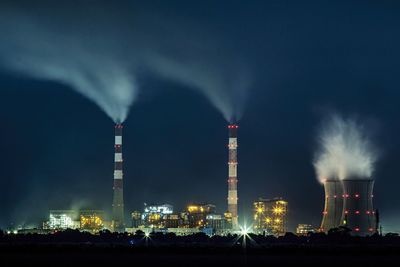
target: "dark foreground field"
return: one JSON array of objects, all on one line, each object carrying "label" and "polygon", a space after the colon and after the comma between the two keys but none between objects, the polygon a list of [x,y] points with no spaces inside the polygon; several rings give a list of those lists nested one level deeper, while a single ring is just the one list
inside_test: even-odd
[{"label": "dark foreground field", "polygon": [[291,235],[279,238],[250,235],[245,238],[236,236],[226,237],[214,237],[210,238],[204,235],[196,235],[188,237],[177,237],[173,235],[155,235],[148,237],[139,235],[109,234],[92,235],[85,233],[70,232],[47,235],[6,235],[0,238],[0,266],[167,266],[295,266],[337,266],[400,266],[400,238],[396,236],[359,238],[339,235],[316,235],[305,237],[298,237]]},{"label": "dark foreground field", "polygon": [[141,249],[116,247],[112,248],[79,246],[67,246],[44,247],[30,246],[1,248],[1,262],[8,265],[3,266],[45,266],[118,266],[126,265],[133,266],[245,266],[298,266],[302,265],[309,266],[398,266],[400,262],[400,256],[399,249],[385,248],[368,249],[358,248],[299,248],[289,247],[265,249],[249,249],[245,251],[236,249],[190,248],[155,248]]}]

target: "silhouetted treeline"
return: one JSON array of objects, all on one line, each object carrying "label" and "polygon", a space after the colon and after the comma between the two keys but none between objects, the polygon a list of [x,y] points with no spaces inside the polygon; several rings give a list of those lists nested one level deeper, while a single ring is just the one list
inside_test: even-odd
[{"label": "silhouetted treeline", "polygon": [[143,231],[138,231],[134,234],[122,233],[113,233],[107,230],[102,231],[97,234],[76,230],[68,229],[64,231],[60,231],[48,234],[6,234],[0,230],[0,244],[4,245],[9,244],[50,244],[54,243],[58,244],[117,245],[154,247],[155,246],[209,246],[213,247],[218,246],[245,246],[249,248],[254,247],[268,247],[274,245],[299,245],[304,246],[331,245],[389,245],[400,246],[400,238],[398,234],[387,234],[383,236],[376,234],[366,237],[352,236],[349,231],[344,231],[341,229],[332,229],[328,234],[322,233],[311,233],[305,236],[298,236],[292,233],[286,233],[286,235],[280,237],[249,234],[245,237],[236,235],[219,236],[215,235],[211,237],[203,233],[197,233],[192,235],[182,236],[178,236],[173,233],[164,233],[158,232],[150,233],[147,237]]}]

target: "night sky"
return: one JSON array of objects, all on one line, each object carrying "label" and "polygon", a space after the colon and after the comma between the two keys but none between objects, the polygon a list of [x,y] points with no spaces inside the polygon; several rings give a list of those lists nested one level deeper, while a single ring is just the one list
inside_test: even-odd
[{"label": "night sky", "polygon": [[[124,187],[126,214],[133,210],[142,210],[144,203],[171,203],[178,212],[191,202],[213,202],[221,214],[226,210],[227,182],[227,123],[222,113],[207,96],[214,92],[226,97],[226,106],[243,110],[239,125],[239,216],[250,222],[252,201],[259,197],[270,198],[280,196],[289,201],[291,231],[299,222],[319,225],[324,201],[323,188],[316,178],[312,163],[316,147],[317,131],[327,115],[335,113],[345,116],[355,116],[364,122],[380,152],[380,156],[375,168],[375,206],[380,210],[384,231],[400,231],[398,224],[400,207],[399,186],[400,86],[400,3],[396,1],[276,1],[228,1],[116,1],[113,5],[105,1],[0,1],[0,128],[0,227],[5,228],[12,223],[34,225],[47,218],[49,209],[90,208],[111,210],[114,148],[114,122],[94,102],[75,90],[69,82],[30,74],[10,67],[10,61],[22,60],[31,46],[41,47],[43,34],[34,32],[43,24],[57,34],[59,40],[54,40],[52,35],[35,59],[57,57],[57,62],[75,62],[75,58],[63,51],[70,43],[61,41],[63,36],[71,36],[75,43],[84,44],[87,49],[76,56],[77,69],[89,59],[95,62],[94,68],[109,60],[120,63],[135,76],[137,95],[124,124]],[[153,50],[178,63],[160,67],[160,61],[152,56]],[[238,74],[246,73],[251,81],[247,87],[236,89]],[[206,93],[202,86],[210,84],[209,73],[221,78],[220,87],[207,86]],[[39,22],[37,27],[25,29],[26,17]],[[48,52],[47,45],[54,48],[63,43],[56,56]],[[23,45],[17,47],[12,36],[20,33]],[[180,77],[182,69],[179,65],[194,71]],[[107,79],[107,70],[102,75]]]}]

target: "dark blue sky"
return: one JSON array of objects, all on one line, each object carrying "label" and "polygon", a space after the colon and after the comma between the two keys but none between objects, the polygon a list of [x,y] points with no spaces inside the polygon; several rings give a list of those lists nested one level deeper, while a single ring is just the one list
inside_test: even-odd
[{"label": "dark blue sky", "polygon": [[[399,231],[398,165],[400,149],[399,65],[400,59],[400,5],[394,1],[345,1],[338,3],[319,1],[303,3],[296,1],[216,1],[209,2],[163,1],[123,2],[113,5],[110,14],[99,12],[109,9],[111,5],[98,1],[78,1],[76,5],[61,4],[57,6],[44,0],[35,5],[20,1],[1,4],[5,10],[24,10],[24,14],[49,14],[43,18],[63,35],[62,23],[73,26],[71,32],[80,31],[85,17],[93,31],[106,33],[115,30],[124,46],[136,41],[134,33],[142,37],[137,47],[149,47],[150,51],[168,35],[168,47],[161,51],[178,60],[192,52],[197,54],[189,63],[193,65],[201,58],[201,68],[215,67],[228,80],[237,78],[234,73],[221,71],[228,62],[235,62],[235,67],[244,64],[251,74],[253,84],[246,89],[247,99],[239,130],[239,206],[241,215],[250,213],[252,201],[259,197],[271,198],[280,195],[289,201],[291,226],[301,223],[319,224],[323,205],[323,187],[317,182],[312,164],[318,127],[326,115],[336,112],[345,116],[356,115],[366,123],[382,153],[375,172],[375,206],[381,210],[384,229]],[[113,122],[98,106],[63,83],[30,76],[7,68],[10,54],[16,58],[22,55],[8,41],[7,33],[0,36],[0,118],[1,122],[0,141],[0,226],[4,227],[13,222],[35,223],[46,218],[48,209],[64,209],[72,207],[84,207],[110,209],[112,193],[113,153]],[[142,208],[144,202],[172,203],[178,211],[191,201],[214,202],[221,213],[226,210],[227,142],[226,121],[204,94],[189,83],[167,78],[152,68],[152,60],[135,70],[135,76],[138,82],[138,96],[125,123],[124,155],[126,212]],[[135,30],[131,32],[112,24],[97,26],[98,21],[121,14],[120,23],[135,16]],[[9,16],[15,11],[7,13],[8,31],[21,31],[19,16]],[[156,25],[155,30],[148,25],[141,26],[146,17]],[[63,14],[53,23],[53,14]],[[29,36],[27,42],[41,42]],[[126,55],[127,60],[141,56]],[[211,47],[214,53],[203,53]],[[128,5],[134,12],[125,12]],[[175,25],[187,26],[184,31]],[[190,50],[198,46],[207,49]],[[188,31],[195,35],[182,35]],[[221,57],[209,57],[215,53]]]}]

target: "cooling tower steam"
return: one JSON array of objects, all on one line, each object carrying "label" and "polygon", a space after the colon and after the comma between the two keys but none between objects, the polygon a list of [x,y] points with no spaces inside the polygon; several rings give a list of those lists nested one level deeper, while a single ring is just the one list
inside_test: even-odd
[{"label": "cooling tower steam", "polygon": [[314,165],[318,179],[322,183],[327,179],[332,180],[357,179],[370,178],[374,170],[374,164],[377,159],[377,152],[370,139],[364,126],[356,120],[352,118],[344,118],[338,115],[332,115],[321,129],[318,139],[319,148],[315,156]]},{"label": "cooling tower steam", "polygon": [[[105,27],[103,33],[97,30],[103,27],[104,21],[86,21],[80,13],[67,15],[56,12],[62,10],[63,4],[58,9],[54,7],[52,9],[34,10],[27,15],[21,8],[7,8],[0,11],[0,29],[2,33],[0,40],[0,63],[6,69],[38,79],[54,81],[65,85],[75,90],[94,102],[110,117],[117,123],[121,123],[126,119],[130,107],[135,99],[137,88],[131,67],[131,62],[124,60],[123,55],[119,54],[123,47],[113,41],[119,36],[111,35]],[[41,13],[51,11],[53,21],[49,22],[42,18]],[[96,28],[92,28],[95,23],[99,23]]]}]

